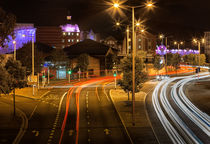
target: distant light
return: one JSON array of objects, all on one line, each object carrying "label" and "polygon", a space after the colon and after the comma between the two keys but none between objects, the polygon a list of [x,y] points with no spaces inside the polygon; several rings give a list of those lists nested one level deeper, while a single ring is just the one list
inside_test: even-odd
[{"label": "distant light", "polygon": [[141,30],[142,34],[145,30],[143,29]]},{"label": "distant light", "polygon": [[116,8],[120,7],[119,6],[119,4],[118,3],[114,3],[113,7],[114,6]]},{"label": "distant light", "polygon": [[181,46],[183,43],[184,42],[180,42]]},{"label": "distant light", "polygon": [[16,41],[13,41],[13,44],[16,44]]},{"label": "distant light", "polygon": [[67,20],[71,20],[71,16],[67,16]]},{"label": "distant light", "polygon": [[136,26],[140,26],[140,23],[138,22],[137,21]]},{"label": "distant light", "polygon": [[23,34],[22,33],[22,37],[25,37],[27,35]]},{"label": "distant light", "polygon": [[174,44],[175,45],[178,43],[175,41]]},{"label": "distant light", "polygon": [[121,24],[118,22],[115,24],[118,26]]}]

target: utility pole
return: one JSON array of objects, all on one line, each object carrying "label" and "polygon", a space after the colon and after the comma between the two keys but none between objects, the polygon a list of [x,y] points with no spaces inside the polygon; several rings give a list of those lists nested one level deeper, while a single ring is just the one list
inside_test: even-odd
[{"label": "utility pole", "polygon": [[32,33],[32,78],[34,75],[34,35]]},{"label": "utility pole", "polygon": [[132,69],[132,89],[133,87],[132,96],[132,122],[134,126],[135,124],[135,57],[136,53],[135,55],[136,51],[135,46],[135,41],[134,43],[135,39],[134,24],[134,7],[132,7],[132,46],[133,52],[132,59],[133,57],[132,62],[133,62],[132,65],[133,66]]}]

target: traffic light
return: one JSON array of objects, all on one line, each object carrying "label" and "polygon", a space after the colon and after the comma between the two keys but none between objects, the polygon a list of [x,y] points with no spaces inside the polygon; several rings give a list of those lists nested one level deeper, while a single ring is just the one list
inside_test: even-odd
[{"label": "traffic light", "polygon": [[72,70],[68,70],[68,74],[71,75],[72,74]]},{"label": "traffic light", "polygon": [[117,71],[114,71],[114,72],[113,76],[116,77],[117,75]]},{"label": "traffic light", "polygon": [[45,78],[45,75],[42,75],[42,78]]}]

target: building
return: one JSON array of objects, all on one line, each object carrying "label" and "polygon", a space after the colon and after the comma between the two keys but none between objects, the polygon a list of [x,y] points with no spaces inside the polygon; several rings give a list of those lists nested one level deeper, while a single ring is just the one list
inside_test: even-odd
[{"label": "building", "polygon": [[49,45],[50,46],[54,48],[63,48],[68,47],[80,41],[80,30],[77,24],[74,25],[70,24],[65,24],[67,25],[62,25],[58,27],[54,26],[47,26],[37,27],[37,36],[36,34],[37,42],[38,42]]},{"label": "building", "polygon": [[210,31],[208,32],[204,32],[205,45],[204,46],[204,52],[206,56],[208,61],[210,61]]},{"label": "building", "polygon": [[4,45],[8,47],[4,48],[0,47],[0,54],[12,53],[13,52],[15,47],[16,47],[16,50],[22,47],[24,44],[32,42],[32,38],[35,43],[36,41],[36,36],[35,38],[36,32],[36,28],[34,28],[34,24],[24,23],[17,23],[14,29],[14,38],[11,37],[13,36],[9,36],[8,42],[7,40]]},{"label": "building", "polygon": [[105,73],[105,59],[108,54],[117,54],[117,50],[110,47],[101,43],[88,39],[85,40],[80,42],[73,45],[69,47],[64,48],[64,50],[68,56],[71,60],[72,66],[72,68],[75,68],[77,64],[77,57],[81,54],[88,54],[89,63],[88,67],[88,71],[89,75],[100,76],[104,75]]},{"label": "building", "polygon": [[[156,36],[148,32],[137,32],[135,36],[136,36],[135,43],[136,49],[136,53],[138,53],[138,51],[143,50],[147,52],[147,56],[146,58],[148,62],[152,62],[154,54],[155,54],[156,46]],[[131,50],[132,46],[131,35],[130,33],[128,39],[127,38],[127,37],[124,38],[123,43],[122,49],[121,51],[121,55],[124,56],[129,54],[133,52]],[[127,42],[127,40],[128,41],[128,45]]]}]

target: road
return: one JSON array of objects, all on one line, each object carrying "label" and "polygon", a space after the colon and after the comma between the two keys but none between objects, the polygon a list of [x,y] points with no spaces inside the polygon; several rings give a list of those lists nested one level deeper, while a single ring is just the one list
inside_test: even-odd
[{"label": "road", "polygon": [[[31,144],[61,143],[63,144],[70,143],[75,144],[79,143],[83,144],[88,143],[98,143],[102,144],[109,143],[124,143],[128,144],[129,142],[128,138],[126,134],[123,126],[110,100],[109,93],[110,86],[105,86],[114,80],[112,79],[97,79],[95,80],[91,80],[84,82],[77,83],[73,86],[55,87],[50,89],[50,92],[43,97],[39,99],[34,99],[23,97],[16,96],[16,107],[22,111],[26,117],[27,124],[27,128],[23,128],[23,135],[19,137],[20,141],[16,143]],[[8,96],[0,99],[2,103],[3,102],[11,105],[12,109],[12,96]],[[7,136],[7,131],[5,131],[4,137],[7,141],[4,143],[12,143],[11,134]],[[12,136],[15,137],[15,132]]]},{"label": "road", "polygon": [[[176,77],[161,81],[159,83],[155,88],[149,99],[150,100],[150,104],[147,103],[147,107],[150,118],[155,132],[157,136],[160,143],[210,143],[210,138],[209,140],[210,132],[210,117],[205,113],[200,110],[193,104],[189,100],[185,94],[185,88],[186,83],[197,80],[197,77],[193,76],[186,76],[184,77]],[[202,74],[200,74],[200,78],[205,78],[210,76],[208,74],[206,77],[206,72]],[[156,113],[154,116],[154,112]]]}]

